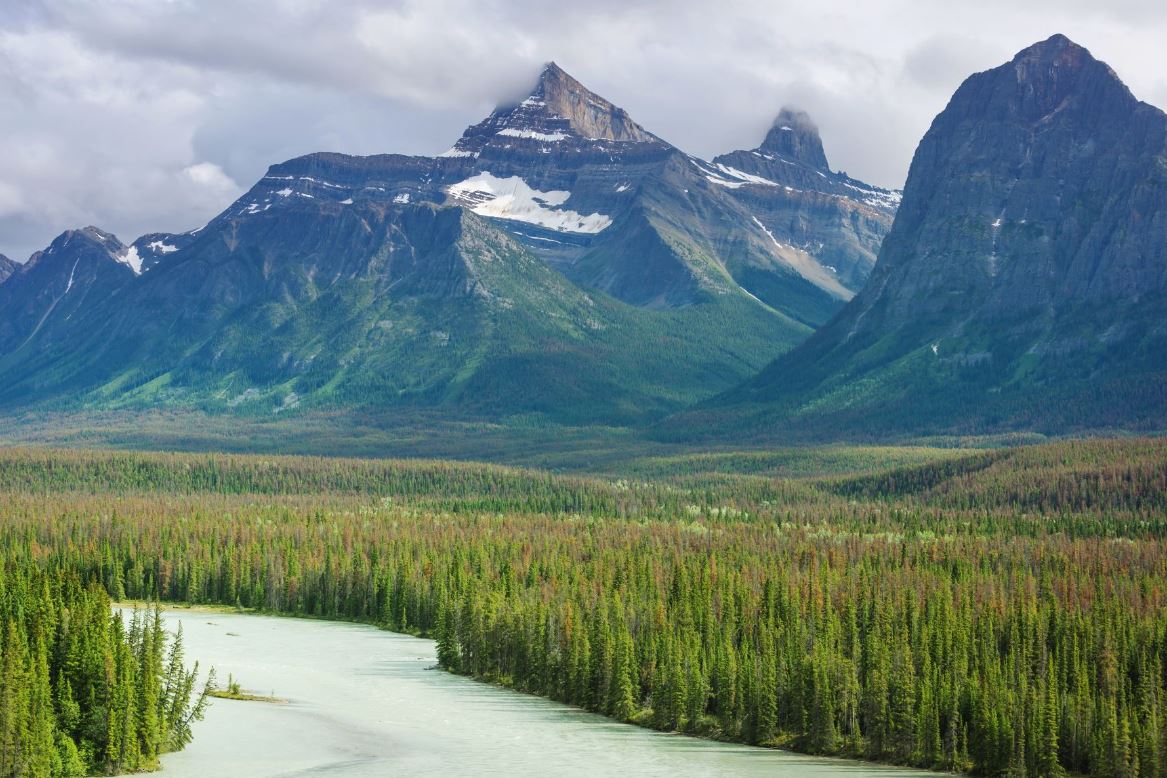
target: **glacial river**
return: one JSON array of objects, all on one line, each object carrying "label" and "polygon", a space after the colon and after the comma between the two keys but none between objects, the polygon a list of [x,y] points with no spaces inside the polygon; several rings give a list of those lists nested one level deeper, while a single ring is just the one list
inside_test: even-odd
[{"label": "glacial river", "polygon": [[818,778],[922,778],[926,773],[712,742],[623,725],[567,706],[433,670],[436,659],[434,642],[356,625],[299,619],[180,610],[164,612],[168,630],[183,625],[188,659],[214,666],[224,683],[230,672],[249,690],[286,699],[288,704],[214,700],[203,722],[195,724],[194,741],[185,751],[163,757],[163,776],[170,778],[297,776],[811,776]]}]

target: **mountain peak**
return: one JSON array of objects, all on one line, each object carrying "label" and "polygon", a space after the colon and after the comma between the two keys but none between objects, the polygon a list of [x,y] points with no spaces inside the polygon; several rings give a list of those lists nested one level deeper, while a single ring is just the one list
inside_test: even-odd
[{"label": "mountain peak", "polygon": [[498,135],[508,145],[517,138],[546,145],[566,141],[597,141],[661,143],[659,139],[634,122],[627,112],[588,89],[554,62],[548,62],[544,66],[534,86],[526,98],[516,104],[501,105],[484,121],[467,129],[460,140],[445,156],[476,156]]},{"label": "mountain peak", "polygon": [[1061,57],[1081,59],[1094,59],[1089,51],[1083,47],[1075,43],[1065,35],[1058,33],[1043,41],[1037,42],[1022,50],[1014,58],[1013,62],[1024,61],[1047,61]]},{"label": "mountain peak", "polygon": [[817,125],[805,111],[785,105],[781,110],[760,148],[823,171],[829,170]]},{"label": "mountain peak", "polygon": [[1067,73],[1077,73],[1092,66],[1106,69],[1116,82],[1119,78],[1107,67],[1094,58],[1087,49],[1075,43],[1062,34],[1056,34],[1045,40],[1034,44],[1017,53],[1011,63],[1020,82],[1049,81]]},{"label": "mountain peak", "polygon": [[100,244],[112,246],[120,249],[124,247],[120,240],[115,235],[95,226],[91,225],[81,229],[67,231],[65,235],[75,235],[83,236]]},{"label": "mountain peak", "polygon": [[658,139],[633,121],[627,112],[590,90],[553,61],[545,64],[534,89],[519,107],[540,108],[549,116],[565,119],[576,133],[584,138],[628,142],[650,142]]},{"label": "mountain peak", "polygon": [[554,61],[550,61],[545,63],[539,77],[537,88],[541,88],[545,82],[569,81],[578,85],[579,83]]},{"label": "mountain peak", "polygon": [[1009,62],[967,78],[952,97],[952,111],[946,111],[950,118],[983,116],[986,112],[997,117],[1005,115],[1025,125],[1052,120],[1063,122],[1085,118],[1079,125],[1087,127],[1131,111],[1138,102],[1110,66],[1092,56],[1089,51],[1063,35],[1054,35],[1021,50]]},{"label": "mountain peak", "polygon": [[1095,58],[1088,50],[1060,33],[1019,51],[1010,63],[1000,69],[1016,82],[1023,102],[1036,109],[1039,118],[1055,110],[1067,99],[1073,97],[1091,102],[1097,112],[1102,112],[1101,103],[1110,103],[1113,107],[1123,103],[1129,108],[1137,102],[1126,86],[1109,66]]}]

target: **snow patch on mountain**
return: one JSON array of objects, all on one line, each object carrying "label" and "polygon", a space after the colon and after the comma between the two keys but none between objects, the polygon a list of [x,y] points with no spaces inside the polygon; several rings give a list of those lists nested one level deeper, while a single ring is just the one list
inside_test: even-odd
[{"label": "snow patch on mountain", "polygon": [[902,192],[893,190],[871,189],[858,186],[848,182],[844,182],[844,186],[862,195],[862,201],[869,205],[897,210],[902,200]]},{"label": "snow patch on mountain", "polygon": [[497,132],[496,135],[503,136],[537,140],[545,142],[558,142],[566,139],[570,136],[562,132],[544,133],[533,130],[508,127]]},{"label": "snow patch on mountain", "polygon": [[731,166],[720,163],[716,163],[716,167],[723,173],[742,182],[747,183],[769,186],[780,186],[775,182],[763,177],[747,173]]},{"label": "snow patch on mountain", "polygon": [[115,255],[115,259],[119,262],[126,265],[133,271],[135,275],[141,275],[142,271],[142,259],[136,246],[131,246],[119,255]]},{"label": "snow patch on mountain", "polygon": [[74,263],[67,281],[67,285],[64,293],[67,294],[71,289],[74,283],[75,273],[78,264],[81,259],[77,259]]},{"label": "snow patch on mountain", "polygon": [[543,191],[532,188],[518,175],[500,179],[488,172],[484,172],[448,187],[447,192],[453,200],[479,215],[524,222],[561,232],[597,234],[612,224],[611,217],[598,213],[584,215],[568,209],[559,208],[572,196],[570,192],[561,190]]},{"label": "snow patch on mountain", "polygon": [[151,251],[162,254],[168,254],[178,251],[178,247],[174,245],[168,244],[163,241],[159,240],[148,243],[147,246]]}]

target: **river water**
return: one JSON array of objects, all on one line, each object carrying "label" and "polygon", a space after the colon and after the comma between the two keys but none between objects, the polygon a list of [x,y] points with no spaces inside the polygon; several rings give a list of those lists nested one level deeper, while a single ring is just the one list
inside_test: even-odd
[{"label": "river water", "polygon": [[195,725],[193,742],[185,751],[163,757],[163,775],[172,778],[298,776],[761,776],[833,778],[920,778],[927,773],[713,742],[656,732],[622,724],[560,704],[429,669],[436,663],[434,642],[357,625],[300,619],[182,610],[163,613],[169,630],[182,623],[188,659],[214,666],[224,684],[229,672],[249,691],[283,697],[289,704],[214,700],[204,720]]}]

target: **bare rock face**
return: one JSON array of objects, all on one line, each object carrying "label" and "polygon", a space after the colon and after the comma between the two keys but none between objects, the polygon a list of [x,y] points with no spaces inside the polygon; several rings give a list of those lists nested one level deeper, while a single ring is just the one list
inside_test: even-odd
[{"label": "bare rock face", "polygon": [[19,267],[17,263],[0,253],[0,284],[7,280]]},{"label": "bare rock face", "polygon": [[[1011,63],[968,79],[937,118],[918,149],[909,178],[909,189],[869,293],[864,296],[865,308],[885,308],[892,317],[947,317],[954,311],[974,311],[985,317],[1057,316],[1069,309],[1092,305],[1129,304],[1167,291],[1167,229],[1165,117],[1160,110],[1136,100],[1110,68],[1061,35],[1021,51]],[[858,332],[873,325],[860,322]]]},{"label": "bare rock face", "polygon": [[[547,225],[514,224],[514,234],[532,250],[577,283],[641,307],[657,309],[680,308],[716,296],[745,294],[811,327],[822,323],[863,284],[895,206],[895,195],[827,171],[817,131],[804,113],[784,112],[780,118],[797,126],[799,140],[780,147],[797,153],[789,160],[773,152],[750,156],[738,167],[706,162],[682,152],[636,124],[626,112],[590,91],[553,63],[546,66],[528,97],[514,105],[503,106],[469,129],[443,157],[469,180],[488,174],[470,186],[446,176],[448,201],[499,219],[509,216],[483,201],[487,188],[510,192],[516,180],[533,190],[569,196],[563,207],[584,216],[587,229],[541,229]],[[759,162],[784,168],[771,180],[753,172]],[[806,167],[816,143],[823,170]]]},{"label": "bare rock face", "polygon": [[786,429],[839,429],[861,434],[903,432],[980,432],[1013,429],[1052,431],[1099,428],[1162,429],[1167,420],[1167,114],[1134,98],[1110,68],[1059,34],[1020,52],[1011,62],[968,78],[923,138],[913,160],[902,203],[867,287],[824,329],[727,398],[726,403],[751,405]]}]

